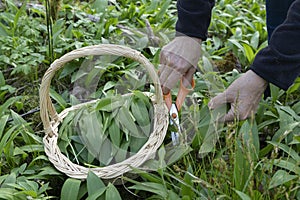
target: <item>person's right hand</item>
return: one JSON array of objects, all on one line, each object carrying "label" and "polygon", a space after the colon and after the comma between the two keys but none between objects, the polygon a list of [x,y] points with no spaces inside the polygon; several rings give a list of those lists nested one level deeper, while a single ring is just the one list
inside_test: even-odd
[{"label": "person's right hand", "polygon": [[160,80],[162,87],[163,94],[168,94],[170,91],[177,83],[183,77],[183,85],[186,87],[190,87],[193,76],[196,70],[197,64],[200,58],[201,54],[201,39],[185,36],[178,36],[165,46],[163,48],[160,55],[160,60],[161,66],[159,76],[160,74]]},{"label": "person's right hand", "polygon": [[254,114],[255,114],[263,93],[267,86],[267,82],[262,78],[254,72],[252,70],[248,70],[247,72],[242,75],[237,79],[222,93],[211,99],[208,105],[210,109],[215,109],[227,103],[229,103],[231,107],[229,111],[218,120],[226,122],[233,121],[235,119],[244,120]]}]

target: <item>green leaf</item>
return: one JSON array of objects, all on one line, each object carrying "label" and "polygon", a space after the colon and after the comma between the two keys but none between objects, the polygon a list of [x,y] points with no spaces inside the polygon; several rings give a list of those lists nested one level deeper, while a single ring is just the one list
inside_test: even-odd
[{"label": "green leaf", "polygon": [[23,3],[20,9],[19,8],[15,16],[13,26],[13,34],[15,34],[15,32],[18,27],[20,17],[23,15],[26,10],[26,3]]},{"label": "green leaf", "polygon": [[0,152],[3,152],[6,145],[10,145],[10,144],[15,138],[19,133],[17,127],[18,129],[18,126],[14,126],[10,128],[8,129],[10,130],[7,130],[1,139],[0,144]]},{"label": "green leaf", "polygon": [[166,199],[168,195],[168,192],[164,185],[163,185],[159,183],[145,182],[143,182],[137,185],[131,186],[128,188],[132,189],[141,190],[153,193],[159,195],[161,198]]},{"label": "green leaf", "polygon": [[62,109],[65,109],[67,106],[67,102],[61,97],[62,96],[58,94],[55,90],[51,89],[50,90],[50,96],[60,105]]},{"label": "green leaf", "polygon": [[0,115],[3,115],[6,111],[7,113],[7,111],[11,105],[12,105],[20,98],[16,97],[12,97],[7,100],[1,105],[0,106]]},{"label": "green leaf", "polygon": [[169,6],[171,2],[171,0],[168,0],[164,1],[159,1],[164,4],[160,5],[160,9],[158,13],[155,15],[155,19],[156,21],[160,21],[163,17],[169,7]]},{"label": "green leaf", "polygon": [[102,181],[94,172],[90,171],[88,172],[87,181],[87,191],[88,189],[89,198],[87,199],[96,199],[102,195],[105,192],[106,188],[105,184]]},{"label": "green leaf", "polygon": [[98,160],[105,166],[109,165],[109,164],[112,160],[113,159],[113,155],[112,146],[110,141],[111,140],[105,139],[102,144],[100,150]]},{"label": "green leaf", "polygon": [[144,137],[143,134],[138,129],[133,119],[129,110],[126,106],[124,106],[120,108],[119,111],[116,116],[116,122],[121,125],[123,129],[127,129],[129,132],[129,134],[133,136],[138,138],[142,138]]},{"label": "green leaf", "polygon": [[246,120],[243,124],[236,139],[236,147],[234,155],[234,173],[235,187],[237,190],[244,191],[244,190],[248,185],[249,184],[247,180],[248,180],[252,170],[253,163],[255,164],[258,158],[259,148],[259,141],[258,132],[256,124],[251,125],[249,122],[251,120]]},{"label": "green leaf", "polygon": [[117,154],[116,152],[115,158],[116,162],[120,162],[125,160],[128,153],[128,148],[130,143],[128,140],[127,142],[123,142],[120,147],[120,148],[117,149]]},{"label": "green leaf", "polygon": [[253,49],[257,49],[258,47],[259,41],[259,37],[260,35],[258,31],[257,31],[252,35],[250,43],[253,48]]},{"label": "green leaf", "polygon": [[294,85],[292,85],[288,88],[287,93],[289,95],[294,92],[297,91],[299,91],[300,89],[300,78],[299,77],[297,78],[296,79],[293,84]]},{"label": "green leaf", "polygon": [[2,25],[4,24],[0,22],[0,36],[1,36],[5,37],[10,35],[11,33],[11,31],[4,25]]},{"label": "green leaf", "polygon": [[80,187],[81,181],[76,179],[68,178],[65,182],[62,187],[61,194],[61,200],[77,200],[78,198],[79,191]]},{"label": "green leaf", "polygon": [[148,138],[149,137],[140,138],[136,138],[132,136],[131,135],[130,142],[130,152],[135,153],[137,153],[146,142],[147,142]]},{"label": "green leaf", "polygon": [[105,12],[106,9],[108,5],[108,0],[95,0],[93,4],[92,3],[92,8],[96,10],[97,13],[101,13]]},{"label": "green leaf", "polygon": [[1,199],[10,200],[16,200],[16,198],[14,194],[18,191],[17,190],[9,188],[0,188],[0,197]]},{"label": "green leaf", "polygon": [[111,123],[111,124],[108,129],[108,133],[110,137],[110,139],[115,146],[119,147],[121,143],[122,135],[122,134],[119,127],[114,120]]},{"label": "green leaf", "polygon": [[109,183],[106,190],[105,199],[110,200],[110,199],[113,200],[122,200],[122,199],[118,191],[113,184]]},{"label": "green leaf", "polygon": [[117,84],[113,83],[115,82],[109,81],[104,85],[103,90],[104,91],[108,90],[112,88]]},{"label": "green leaf", "polygon": [[274,147],[278,147],[282,150],[288,154],[288,157],[292,157],[295,161],[296,162],[300,163],[300,159],[299,152],[298,154],[295,150],[288,146],[284,144],[272,141],[268,141],[268,143],[272,144]]},{"label": "green leaf", "polygon": [[100,114],[100,113],[92,111],[84,110],[80,119],[79,120],[78,125],[79,135],[83,143],[91,154],[95,157],[98,157],[101,151],[101,147],[103,142],[106,137],[103,132],[102,118]]},{"label": "green leaf", "polygon": [[116,95],[118,96],[104,98],[99,100],[97,103],[96,108],[96,110],[107,111],[107,112],[111,112],[123,106],[125,102],[124,97],[120,96],[122,95]]},{"label": "green leaf", "polygon": [[15,173],[10,173],[12,174],[9,174],[1,185],[1,188],[10,188],[9,184],[13,184],[16,183],[17,179],[17,177]]},{"label": "green leaf", "polygon": [[238,190],[235,190],[235,191],[239,196],[242,200],[251,200],[251,198],[246,194]]},{"label": "green leaf", "polygon": [[9,115],[5,115],[1,117],[0,120],[0,138],[2,138],[3,132],[5,128],[7,121],[9,117]]},{"label": "green leaf", "polygon": [[192,148],[188,145],[182,144],[184,145],[179,145],[175,147],[177,148],[172,148],[167,151],[166,156],[167,164],[170,165],[177,161],[181,158],[188,153],[192,151]]},{"label": "green leaf", "polygon": [[269,186],[270,187],[267,189],[271,189],[278,186],[283,185],[283,184],[288,182],[294,179],[298,178],[298,176],[296,175],[291,175],[287,172],[283,170],[278,170],[274,175],[271,180]]},{"label": "green leaf", "polygon": [[0,73],[0,87],[7,85],[6,84],[4,76],[1,70]]},{"label": "green leaf", "polygon": [[146,104],[141,100],[136,100],[138,101],[132,101],[131,106],[131,110],[133,115],[137,122],[137,123],[142,130],[146,136],[149,136],[151,129],[150,123],[149,112],[148,112]]},{"label": "green leaf", "polygon": [[228,41],[238,48],[238,49],[242,51],[243,54],[245,54],[245,51],[242,45],[235,39],[228,39]]},{"label": "green leaf", "polygon": [[293,172],[299,176],[300,176],[300,169],[299,165],[296,164],[288,160],[275,159],[274,161],[274,165],[275,165],[282,168]]},{"label": "green leaf", "polygon": [[28,132],[30,133],[34,133],[34,132],[27,122],[18,114],[12,110],[11,111],[11,115],[14,122],[14,124],[18,125],[22,128],[20,128],[20,132],[26,144],[32,144],[33,142],[32,138],[29,137]]},{"label": "green leaf", "polygon": [[194,198],[195,194],[192,188],[194,187],[193,181],[193,177],[190,175],[193,174],[193,171],[191,166],[189,166],[184,176],[184,184],[181,184],[181,192],[182,196],[188,196],[190,200]]},{"label": "green leaf", "polygon": [[244,50],[248,61],[249,63],[253,63],[252,62],[254,58],[254,53],[251,47],[252,46],[247,45],[249,44],[243,43]]}]

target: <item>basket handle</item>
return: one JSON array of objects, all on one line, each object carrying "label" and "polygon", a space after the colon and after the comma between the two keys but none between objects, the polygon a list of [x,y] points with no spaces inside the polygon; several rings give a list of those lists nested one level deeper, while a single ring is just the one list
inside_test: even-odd
[{"label": "basket handle", "polygon": [[42,80],[39,93],[40,99],[40,113],[41,119],[43,123],[46,135],[47,134],[52,137],[53,133],[52,128],[50,122],[51,120],[58,121],[58,115],[52,102],[50,96],[50,87],[51,81],[54,76],[55,72],[62,68],[64,64],[70,61],[81,57],[95,55],[113,55],[126,57],[138,62],[144,66],[149,74],[154,84],[155,90],[155,103],[159,104],[163,104],[163,97],[161,87],[158,76],[152,63],[143,55],[138,51],[128,47],[120,45],[108,44],[101,44],[99,45],[89,46],[77,49],[70,52],[64,55],[60,58],[54,61],[45,73]]}]

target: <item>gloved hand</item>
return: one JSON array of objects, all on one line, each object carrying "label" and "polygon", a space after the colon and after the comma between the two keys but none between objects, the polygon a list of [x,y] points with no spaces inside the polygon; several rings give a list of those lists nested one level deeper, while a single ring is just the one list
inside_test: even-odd
[{"label": "gloved hand", "polygon": [[256,110],[261,99],[262,95],[265,90],[267,86],[267,82],[250,69],[244,74],[233,82],[224,92],[211,99],[208,105],[210,109],[214,109],[226,103],[230,103],[231,107],[227,114],[221,117],[220,121],[226,121],[224,122],[232,121],[236,118],[240,120],[243,120],[249,117],[253,114],[255,114]]},{"label": "gloved hand", "polygon": [[191,83],[194,72],[195,73],[197,65],[201,55],[201,39],[185,36],[178,36],[173,39],[170,43],[163,47],[160,56],[160,61],[161,65],[160,72],[160,81],[162,86],[162,90],[164,94],[169,93],[171,89],[175,86],[178,81],[183,77],[183,84],[185,87],[189,87]]}]

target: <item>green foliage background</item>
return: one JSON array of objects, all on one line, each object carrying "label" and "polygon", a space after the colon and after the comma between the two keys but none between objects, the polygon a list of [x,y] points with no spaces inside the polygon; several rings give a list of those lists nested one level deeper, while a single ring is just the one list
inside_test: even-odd
[{"label": "green foliage background", "polygon": [[[199,65],[199,72],[195,73],[196,87],[192,97],[197,98],[197,106],[189,109],[196,109],[197,117],[194,123],[195,135],[191,143],[183,148],[176,149],[171,152],[167,151],[167,143],[158,150],[158,160],[152,164],[159,166],[156,171],[150,173],[137,169],[133,170],[140,175],[138,179],[123,178],[127,183],[123,186],[115,186],[111,183],[105,183],[90,172],[86,181],[71,179],[56,170],[45,155],[42,140],[44,134],[38,111],[39,106],[38,93],[41,77],[52,62],[66,53],[81,47],[102,43],[110,43],[127,45],[140,51],[154,64],[158,66],[160,49],[173,38],[176,19],[176,1],[142,0],[130,0],[58,1],[22,1],[18,3],[11,0],[5,0],[0,3],[0,121],[0,199],[137,199],[300,199],[300,159],[299,155],[300,145],[300,82],[298,78],[288,91],[283,91],[271,84],[271,97],[262,100],[255,118],[235,122],[213,130],[209,126],[213,115],[208,115],[207,103],[212,96],[223,90],[242,73],[247,70],[259,50],[267,45],[264,2],[260,0],[235,1],[231,0],[218,0],[214,9],[208,39],[203,44],[203,55]],[[78,62],[68,64],[60,73],[52,83],[53,89],[51,96],[55,100],[58,112],[71,105],[64,94],[68,87]],[[105,82],[130,71],[134,66],[127,68],[127,60],[118,60],[117,67],[105,71]],[[180,159],[169,158],[169,154],[180,155]]]}]

